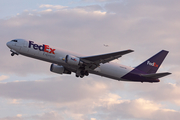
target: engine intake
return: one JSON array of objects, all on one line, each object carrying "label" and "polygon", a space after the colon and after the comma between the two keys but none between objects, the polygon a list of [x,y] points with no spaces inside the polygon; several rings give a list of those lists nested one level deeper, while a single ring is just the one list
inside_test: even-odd
[{"label": "engine intake", "polygon": [[55,64],[51,64],[50,71],[55,73],[62,74],[71,74],[71,71],[68,70],[62,66],[57,65]]}]

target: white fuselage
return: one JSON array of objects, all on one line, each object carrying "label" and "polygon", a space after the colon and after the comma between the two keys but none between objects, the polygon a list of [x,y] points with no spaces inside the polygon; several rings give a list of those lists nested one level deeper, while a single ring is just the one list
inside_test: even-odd
[{"label": "white fuselage", "polygon": [[[69,69],[73,72],[76,72],[77,68],[77,66],[73,66],[68,64],[64,61],[64,59],[66,56],[67,55],[72,55],[78,57],[85,57],[72,52],[71,52],[56,48],[51,46],[45,45],[44,49],[43,46],[45,44],[38,44],[31,41],[31,45],[30,42],[22,39],[18,39],[18,42],[8,42],[7,45],[11,50],[16,52],[19,54],[30,57],[35,58],[41,60],[59,65],[61,65]],[[100,64],[100,66],[93,70],[89,70],[89,73],[91,73],[102,76],[118,80],[124,80],[120,78],[125,75],[134,69],[134,68],[129,67],[118,64],[117,64],[110,62],[111,63]]]}]

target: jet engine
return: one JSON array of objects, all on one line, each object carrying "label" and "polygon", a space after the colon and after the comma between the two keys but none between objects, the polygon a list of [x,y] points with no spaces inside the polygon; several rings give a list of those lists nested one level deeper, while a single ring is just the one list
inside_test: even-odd
[{"label": "jet engine", "polygon": [[80,62],[80,58],[70,55],[67,55],[65,61],[67,64],[72,65],[78,66],[79,65],[83,64],[81,60]]},{"label": "jet engine", "polygon": [[71,71],[68,70],[62,66],[57,65],[55,64],[51,64],[50,71],[55,73],[62,74],[71,74]]}]

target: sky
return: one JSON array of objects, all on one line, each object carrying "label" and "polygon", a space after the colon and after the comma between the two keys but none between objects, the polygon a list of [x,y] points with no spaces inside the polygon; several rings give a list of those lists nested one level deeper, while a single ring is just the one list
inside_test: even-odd
[{"label": "sky", "polygon": [[[64,1],[56,0],[33,0],[29,1],[21,0],[0,0],[0,55],[1,53],[0,64],[0,120],[161,120],[178,120],[180,117],[180,59],[179,50],[180,52],[180,33],[179,35],[180,27],[180,11],[179,7],[180,1],[174,0],[81,0],[68,0]],[[153,55],[162,50],[168,50],[169,53],[158,72],[170,72],[173,74],[166,77],[162,78],[160,83],[139,83],[118,81],[107,78],[94,75],[90,75],[81,79],[75,77],[75,74],[67,75],[61,75],[50,72],[50,63],[45,62],[22,56],[22,55],[11,57],[10,52],[6,45],[7,41],[19,38],[35,41],[39,43],[48,44],[56,47],[88,56],[101,54],[130,49],[134,49],[134,52],[124,56],[117,60],[113,61],[119,64],[135,67]],[[105,43],[109,47],[104,47]]]}]

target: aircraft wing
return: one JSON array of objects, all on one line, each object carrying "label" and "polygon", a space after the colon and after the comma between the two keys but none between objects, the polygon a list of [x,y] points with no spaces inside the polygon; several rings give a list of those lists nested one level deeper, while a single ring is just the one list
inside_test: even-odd
[{"label": "aircraft wing", "polygon": [[94,69],[99,66],[100,63],[104,63],[103,64],[119,58],[122,56],[131,52],[133,52],[133,50],[126,50],[122,51],[116,52],[111,53],[98,55],[92,56],[82,57],[80,58],[81,60],[82,61],[88,65],[90,67],[88,68]]}]

